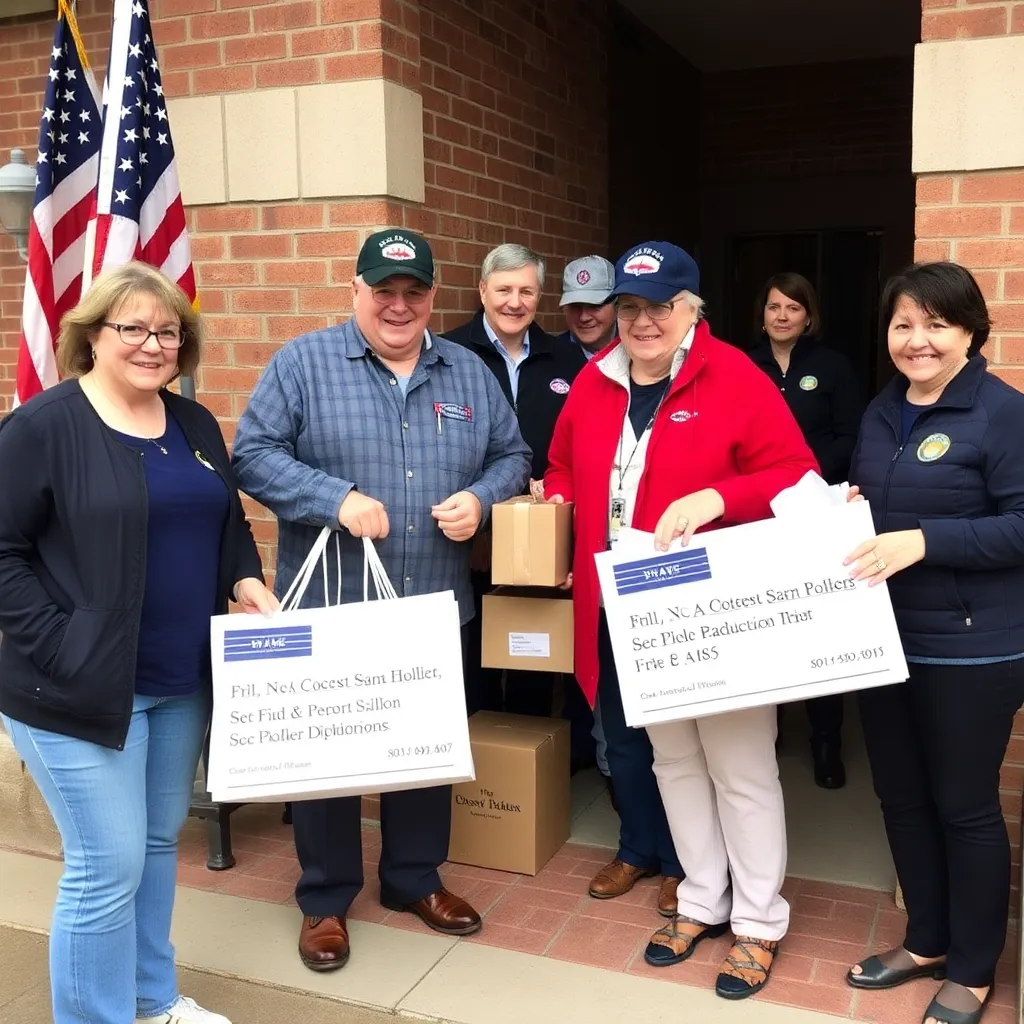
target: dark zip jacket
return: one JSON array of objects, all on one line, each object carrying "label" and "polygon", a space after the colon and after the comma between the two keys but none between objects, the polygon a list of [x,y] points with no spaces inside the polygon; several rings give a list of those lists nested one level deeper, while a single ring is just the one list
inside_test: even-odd
[{"label": "dark zip jacket", "polygon": [[779,387],[820,467],[823,478],[830,484],[846,482],[864,406],[861,391],[852,365],[844,355],[813,339],[805,338],[798,340],[791,353],[788,371],[784,374],[772,353],[770,341],[766,337],[749,353],[752,359]]},{"label": "dark zip jacket", "polygon": [[[120,442],[99,418],[76,380],[67,380],[39,395],[0,422],[0,712],[28,725],[122,750],[130,722],[135,690],[137,646],[146,573],[148,497],[140,454]],[[224,613],[234,584],[246,577],[262,578],[261,562],[240,502],[222,434],[212,414],[199,404],[164,390],[161,396],[194,450],[212,465],[227,487],[231,503],[221,542],[217,610]]]},{"label": "dark zip jacket", "polygon": [[888,587],[908,660],[1002,658],[1024,653],[1024,395],[987,371],[984,357],[976,356],[951,380],[935,405],[922,408],[906,444],[901,444],[901,410],[907,387],[907,378],[898,375],[867,408],[853,458],[850,477],[870,503],[877,533],[922,529],[927,550],[923,561],[890,577]]},{"label": "dark zip jacket", "polygon": [[519,366],[518,398],[514,401],[505,359],[488,337],[484,325],[484,313],[481,309],[471,321],[443,335],[447,338],[463,346],[477,354],[496,376],[507,399],[515,410],[523,438],[532,451],[531,478],[541,481],[547,468],[548,452],[556,421],[561,411],[571,384],[588,362],[581,348],[544,332],[535,322],[529,327],[530,354]]}]

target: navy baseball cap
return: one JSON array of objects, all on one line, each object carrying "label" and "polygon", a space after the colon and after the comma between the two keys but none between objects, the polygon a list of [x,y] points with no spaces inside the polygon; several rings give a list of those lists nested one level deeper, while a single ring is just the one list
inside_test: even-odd
[{"label": "navy baseball cap", "polygon": [[696,263],[690,255],[678,246],[664,241],[650,241],[631,247],[615,264],[615,285],[612,296],[634,295],[656,302],[667,302],[683,290],[699,295],[699,270]]}]

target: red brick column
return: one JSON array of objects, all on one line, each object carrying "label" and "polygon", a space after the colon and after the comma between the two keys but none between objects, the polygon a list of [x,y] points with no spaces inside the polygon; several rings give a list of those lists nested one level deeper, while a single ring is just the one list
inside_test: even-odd
[{"label": "red brick column", "polygon": [[[985,352],[995,372],[1019,389],[1024,390],[1024,167],[970,173],[922,175],[917,182],[916,257],[921,260],[952,259],[972,269],[984,292],[995,324]],[[1004,0],[923,0],[922,38],[924,42],[1024,34],[1024,3]],[[1001,774],[1003,808],[1013,848],[1013,899],[1011,912],[1016,915],[1020,902],[1021,856],[1021,795],[1024,784],[1024,713],[1019,713]]]}]

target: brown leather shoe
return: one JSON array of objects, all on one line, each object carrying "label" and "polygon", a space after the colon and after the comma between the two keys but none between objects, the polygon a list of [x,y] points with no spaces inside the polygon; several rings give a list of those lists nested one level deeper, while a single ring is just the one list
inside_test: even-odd
[{"label": "brown leather shoe", "polygon": [[349,938],[345,918],[341,916],[304,916],[298,946],[300,958],[304,965],[311,970],[323,972],[339,969],[348,961],[350,953]]},{"label": "brown leather shoe", "polygon": [[656,872],[637,868],[618,859],[614,859],[597,873],[590,882],[589,895],[594,898],[601,899],[616,898],[629,892],[640,879],[654,876]]},{"label": "brown leather shoe", "polygon": [[429,895],[413,903],[403,904],[381,898],[382,905],[389,910],[414,913],[430,928],[441,933],[451,935],[466,935],[478,931],[482,924],[480,916],[468,902],[442,887]]},{"label": "brown leather shoe", "polygon": [[662,917],[673,918],[677,912],[677,890],[682,878],[670,876],[663,876],[660,887],[658,902],[658,912]]}]

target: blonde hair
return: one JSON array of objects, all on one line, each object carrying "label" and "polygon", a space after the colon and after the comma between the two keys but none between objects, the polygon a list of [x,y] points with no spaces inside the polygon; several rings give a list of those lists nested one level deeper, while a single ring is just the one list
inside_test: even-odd
[{"label": "blonde hair", "polygon": [[201,319],[180,287],[159,270],[141,262],[133,261],[102,273],[76,305],[62,317],[57,350],[57,366],[62,377],[79,377],[93,369],[91,334],[99,329],[128,300],[139,295],[150,295],[168,315],[178,318],[183,340],[178,353],[177,374],[191,376],[199,364],[203,338]]}]

